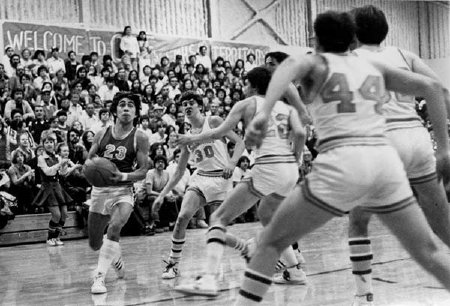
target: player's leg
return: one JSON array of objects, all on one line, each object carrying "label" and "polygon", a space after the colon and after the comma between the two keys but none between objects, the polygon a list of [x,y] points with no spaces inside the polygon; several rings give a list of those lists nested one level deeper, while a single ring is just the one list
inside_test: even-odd
[{"label": "player's leg", "polygon": [[296,187],[293,191],[281,204],[268,226],[263,229],[257,249],[248,266],[245,272],[243,283],[240,290],[236,305],[250,305],[260,302],[272,282],[272,277],[277,259],[286,248],[306,234],[321,226],[334,217],[327,211],[313,204],[304,197],[301,187]]},{"label": "player's leg", "polygon": [[188,189],[183,198],[180,211],[177,218],[173,231],[172,238],[171,249],[167,265],[163,271],[162,278],[167,279],[171,279],[179,276],[179,270],[177,266],[181,259],[182,251],[185,240],[186,230],[190,221],[200,207],[205,204],[205,199],[201,193],[195,189]]},{"label": "player's leg", "polygon": [[395,234],[406,249],[419,264],[425,269],[432,274],[450,291],[450,256],[437,246],[437,238],[433,233],[422,211],[419,206],[414,204],[408,206],[403,209],[390,213],[380,214],[379,217],[390,229]]},{"label": "player's leg", "polygon": [[371,242],[368,233],[368,226],[372,213],[369,212],[362,207],[358,206],[349,212],[349,221],[348,234],[350,255],[350,259],[352,266],[352,273],[354,276],[356,286],[355,299],[359,299],[369,301],[369,302],[373,300],[372,276],[372,272],[371,268],[373,257],[371,246]]},{"label": "player's leg", "polygon": [[100,249],[102,245],[106,227],[109,224],[110,216],[95,212],[90,211],[88,215],[88,233],[89,245],[93,251],[101,250]]},{"label": "player's leg", "polygon": [[49,222],[47,244],[51,246],[56,246],[56,239],[58,238],[59,234],[58,230],[60,218],[61,218],[61,214],[60,209],[58,205],[54,205],[56,206],[49,206],[48,208],[51,214],[51,218]]}]

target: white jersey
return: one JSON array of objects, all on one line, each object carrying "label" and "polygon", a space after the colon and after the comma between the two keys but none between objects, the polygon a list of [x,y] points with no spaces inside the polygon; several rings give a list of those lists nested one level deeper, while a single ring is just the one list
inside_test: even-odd
[{"label": "white jersey", "polygon": [[385,90],[383,77],[380,72],[368,62],[354,54],[337,54],[323,53],[322,55],[328,64],[328,76],[313,101],[308,106],[314,121],[314,125],[317,132],[319,153],[337,147],[351,145],[377,145],[386,144],[387,140],[384,135],[385,125],[385,120],[381,113],[381,98]]},{"label": "white jersey", "polygon": [[[293,153],[290,136],[291,127],[290,124],[290,117],[292,112],[295,111],[292,107],[278,100],[272,110],[269,120],[268,129],[260,147],[255,149],[256,157],[256,164],[261,163],[271,163],[296,162]],[[262,106],[265,102],[265,98],[256,95],[254,98],[256,102],[256,110],[255,115],[261,111]]]},{"label": "white jersey", "polygon": [[[199,173],[202,172],[220,171],[227,167],[230,163],[230,157],[228,153],[226,141],[222,138],[217,140],[208,140],[201,143],[193,143],[187,146],[187,147],[193,158],[195,168],[197,168]],[[204,124],[201,131],[195,134],[199,134],[206,131],[211,130],[211,128],[209,125],[209,116],[205,118]]]},{"label": "white jersey", "polygon": [[[416,111],[414,97],[394,92],[386,91],[383,101],[384,103],[382,108],[383,114],[386,118],[387,130],[399,129],[417,127],[423,127],[421,120]],[[384,47],[377,50],[371,50],[360,48],[353,51],[359,56],[370,59],[375,59],[394,67],[406,70],[411,71],[411,68],[408,64],[401,50],[395,47]]]}]

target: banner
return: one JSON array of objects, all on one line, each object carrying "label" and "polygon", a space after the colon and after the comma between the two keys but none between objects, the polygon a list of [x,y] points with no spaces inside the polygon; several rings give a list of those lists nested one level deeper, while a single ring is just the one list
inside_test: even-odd
[{"label": "banner", "polygon": [[[3,36],[5,49],[8,46],[12,46],[16,53],[20,53],[23,49],[28,48],[33,51],[39,49],[49,52],[52,47],[58,47],[61,53],[66,54],[72,50],[76,52],[78,58],[93,51],[97,52],[101,58],[104,54],[110,54],[114,61],[120,61],[119,49],[121,33],[111,31],[93,30],[71,27],[52,26],[23,23],[3,22]],[[168,37],[157,35],[148,35],[148,44],[153,48],[153,57],[159,59],[164,56],[168,57],[170,61],[174,61],[176,55],[182,55],[185,62],[187,62],[189,55],[198,54],[200,46],[206,45],[210,56],[213,61],[219,56],[229,61],[234,65],[237,59],[243,59],[245,62],[247,54],[254,53],[257,65],[264,64],[264,56],[271,49],[267,46],[233,42],[226,42],[204,39]]]}]

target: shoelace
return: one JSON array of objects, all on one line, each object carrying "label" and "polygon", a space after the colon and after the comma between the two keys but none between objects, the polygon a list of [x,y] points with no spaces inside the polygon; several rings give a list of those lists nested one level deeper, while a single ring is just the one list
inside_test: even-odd
[{"label": "shoelace", "polygon": [[166,265],[165,271],[167,271],[175,266],[177,263],[173,263],[169,261],[163,260],[163,261]]}]

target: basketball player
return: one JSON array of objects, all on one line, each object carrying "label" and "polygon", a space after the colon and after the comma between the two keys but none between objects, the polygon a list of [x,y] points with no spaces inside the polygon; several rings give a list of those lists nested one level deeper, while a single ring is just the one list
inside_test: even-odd
[{"label": "basketball player", "polygon": [[[386,131],[387,136],[399,154],[402,161],[412,188],[416,191],[418,200],[433,231],[450,247],[450,216],[448,202],[443,184],[438,181],[436,171],[436,161],[429,133],[423,125],[415,109],[415,97],[392,92],[387,92],[382,110],[387,122]],[[391,66],[419,73],[437,80],[437,76],[419,57],[412,53],[395,47],[380,47],[388,32],[388,24],[384,13],[379,9],[371,5],[352,10],[356,25],[356,36],[360,45],[354,52],[360,57],[378,59]],[[372,214],[361,207],[357,207],[350,212],[349,237],[350,257],[357,286],[354,305],[361,305],[358,303],[370,304],[373,299],[372,291],[371,274],[372,251],[368,231],[368,224]],[[434,127],[437,119],[431,111],[430,116]]]},{"label": "basketball player", "polygon": [[[243,213],[262,199],[258,210],[258,214],[263,225],[267,225],[273,213],[287,194],[293,189],[298,180],[299,172],[296,164],[304,145],[305,133],[296,110],[283,102],[277,101],[269,119],[270,123],[267,134],[260,148],[256,149],[255,164],[249,177],[245,177],[229,194],[223,204],[210,216],[210,227],[207,234],[207,258],[204,275],[197,277],[193,282],[178,286],[174,289],[185,293],[210,296],[218,295],[217,277],[219,273],[220,262],[223,255],[225,244],[243,251],[246,242],[226,233],[226,227],[230,222]],[[185,136],[179,135],[178,143],[186,144],[220,138],[235,127],[242,119],[247,125],[254,116],[261,109],[266,91],[272,74],[267,68],[257,67],[248,72],[249,85],[246,89],[246,95],[250,97],[237,103],[232,109],[223,124],[216,128],[197,135]],[[281,261],[278,265],[283,268],[288,268],[285,273],[281,274],[274,279],[275,283],[304,284],[307,277],[300,267],[293,249],[289,247],[283,252]]]},{"label": "basketball player", "polygon": [[[234,131],[229,131],[225,136],[235,144],[235,149],[231,160],[227,150],[227,145],[224,138],[216,140],[194,143],[188,146],[181,146],[181,153],[176,171],[155,201],[152,208],[152,213],[157,214],[165,196],[174,188],[183,175],[188,161],[192,153],[194,160],[194,164],[197,170],[191,177],[188,188],[183,199],[173,232],[171,250],[167,264],[162,274],[162,279],[172,279],[180,275],[178,265],[181,259],[181,254],[185,239],[186,230],[189,222],[200,207],[213,204],[220,204],[232,187],[231,177],[236,164],[245,148],[243,140]],[[181,101],[186,117],[192,125],[191,133],[195,134],[208,131],[220,125],[223,121],[219,116],[204,116],[201,112],[203,101],[201,97],[193,92],[189,91],[182,95]]]},{"label": "basketball player", "polygon": [[437,247],[436,239],[413,195],[399,156],[384,135],[385,120],[380,111],[385,83],[387,89],[410,94],[422,94],[431,106],[430,110],[437,119],[434,126],[438,143],[437,172],[447,180],[450,174],[450,161],[443,92],[439,83],[430,78],[384,65],[376,62],[371,63],[348,52],[349,46],[353,39],[355,26],[349,14],[329,11],[317,16],[314,26],[319,54],[302,56],[287,59],[279,66],[272,78],[261,112],[254,117],[247,131],[247,140],[251,143],[260,144],[274,105],[290,82],[295,79],[300,80],[304,94],[303,100],[310,109],[318,137],[318,148],[320,153],[314,162],[313,168],[304,181],[284,200],[267,227],[264,228],[256,251],[247,268],[236,305],[251,305],[261,301],[270,285],[274,265],[281,252],[291,243],[324,224],[335,216],[341,216],[358,205],[364,205],[369,211],[379,213],[379,217],[399,239],[419,264],[436,277],[450,291],[450,256]]},{"label": "basketball player", "polygon": [[[88,159],[97,156],[106,158],[116,165],[118,170],[111,178],[115,183],[112,187],[93,187],[91,194],[92,203],[90,207],[88,220],[89,244],[93,250],[100,250],[98,263],[90,292],[96,294],[106,292],[105,277],[109,268],[112,264],[121,279],[124,275],[124,268],[119,241],[121,229],[126,223],[133,209],[134,201],[133,182],[141,180],[145,178],[148,168],[149,141],[146,135],[134,126],[134,121],[138,117],[140,109],[140,101],[138,95],[122,92],[116,94],[111,107],[111,111],[115,118],[115,124],[101,131],[95,135],[94,142],[89,152]],[[108,226],[107,234],[104,238],[105,227]],[[137,161],[137,167],[133,171],[133,165]]]}]

